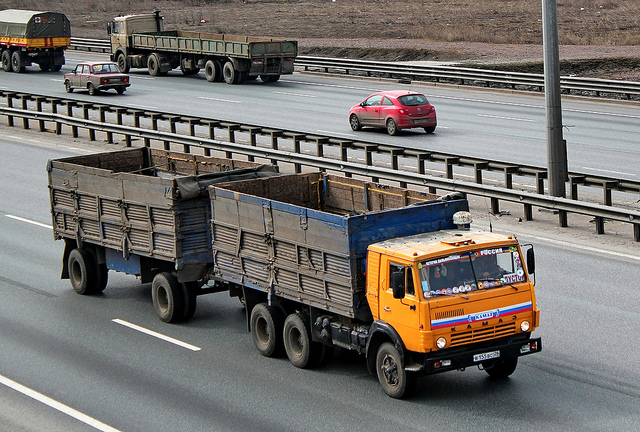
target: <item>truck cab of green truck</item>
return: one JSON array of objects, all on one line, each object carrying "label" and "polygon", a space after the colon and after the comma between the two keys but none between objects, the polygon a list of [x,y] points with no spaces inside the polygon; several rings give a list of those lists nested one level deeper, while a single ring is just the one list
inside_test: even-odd
[{"label": "truck cab of green truck", "polygon": [[273,38],[204,33],[176,30],[164,30],[164,19],[159,12],[143,14],[134,14],[115,17],[107,26],[111,44],[111,60],[117,63],[122,73],[126,73],[132,68],[147,68],[152,76],[165,75],[173,69],[178,68],[186,75],[196,74],[203,68],[206,79],[211,82],[225,81],[230,84],[239,84],[258,77],[265,83],[277,81],[281,75],[294,73],[294,60],[297,54],[297,42]]}]

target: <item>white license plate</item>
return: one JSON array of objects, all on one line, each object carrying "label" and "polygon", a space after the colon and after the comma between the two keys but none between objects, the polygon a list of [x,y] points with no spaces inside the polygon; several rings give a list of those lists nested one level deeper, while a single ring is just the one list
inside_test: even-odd
[{"label": "white license plate", "polygon": [[486,360],[498,358],[500,357],[500,351],[491,351],[493,352],[488,352],[474,355],[473,357],[473,361],[476,362],[484,361]]},{"label": "white license plate", "polygon": [[414,120],[414,124],[423,124],[427,122],[429,120],[427,119],[416,119],[418,120]]}]

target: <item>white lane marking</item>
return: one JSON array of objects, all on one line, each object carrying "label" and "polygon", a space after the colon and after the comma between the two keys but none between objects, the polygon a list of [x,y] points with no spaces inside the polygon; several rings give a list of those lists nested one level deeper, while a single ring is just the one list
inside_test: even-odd
[{"label": "white lane marking", "polygon": [[146,334],[157,338],[174,344],[187,349],[194,351],[200,351],[201,348],[161,334],[137,325],[120,319],[112,319],[113,322]]},{"label": "white lane marking", "polygon": [[518,121],[531,122],[535,122],[536,120],[520,118],[516,118],[503,116],[498,116],[482,114],[478,114],[479,117],[484,117],[497,119],[510,120]]},{"label": "white lane marking", "polygon": [[209,97],[198,97],[198,99],[202,99],[216,101],[224,102],[237,103],[241,103],[240,101],[234,100],[225,99]]},{"label": "white lane marking", "polygon": [[344,133],[333,131],[320,130],[316,130],[316,132],[320,133],[329,134],[339,133],[341,135],[349,137],[355,137],[359,136],[355,134]]},{"label": "white lane marking", "polygon": [[144,108],[153,109],[157,110],[159,108],[156,106],[151,106],[141,105],[130,103],[125,105],[135,108]]},{"label": "white lane marking", "polygon": [[0,383],[8,387],[42,403],[52,408],[103,432],[120,432],[120,431],[72,408],[18,383],[4,376],[0,375]]},{"label": "white lane marking", "polygon": [[137,76],[136,74],[135,78],[138,79],[148,80],[152,80],[156,79],[154,77],[142,76]]},{"label": "white lane marking", "polygon": [[51,81],[57,82],[61,82],[64,80],[60,79],[51,79]]},{"label": "white lane marking", "polygon": [[6,217],[16,220],[28,223],[45,228],[50,229],[52,229],[52,226],[47,224],[42,223],[28,219],[13,215],[7,214]]},{"label": "white lane marking", "polygon": [[583,167],[583,169],[585,169],[597,171],[610,173],[624,175],[633,176],[637,176],[637,174],[633,173],[621,172],[609,170],[595,168],[589,167]]},{"label": "white lane marking", "polygon": [[340,88],[358,90],[366,90],[374,92],[382,91],[380,89],[374,88],[370,88],[355,86],[339,85],[335,84],[317,83],[308,82],[292,80],[280,80],[283,82],[287,82],[297,84],[307,85],[311,85],[321,87],[325,87]]},{"label": "white lane marking", "polygon": [[311,98],[315,98],[318,96],[313,95],[296,93],[279,91],[275,91],[272,93],[276,94],[289,95],[294,96],[307,97]]}]

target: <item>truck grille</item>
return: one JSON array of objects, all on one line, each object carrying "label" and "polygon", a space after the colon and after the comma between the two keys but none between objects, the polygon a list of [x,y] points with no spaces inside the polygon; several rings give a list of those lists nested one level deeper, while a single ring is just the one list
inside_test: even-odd
[{"label": "truck grille", "polygon": [[451,346],[454,347],[471,343],[480,342],[491,339],[499,338],[511,335],[516,333],[516,322],[511,322],[489,327],[484,327],[461,332],[455,332],[451,333]]}]

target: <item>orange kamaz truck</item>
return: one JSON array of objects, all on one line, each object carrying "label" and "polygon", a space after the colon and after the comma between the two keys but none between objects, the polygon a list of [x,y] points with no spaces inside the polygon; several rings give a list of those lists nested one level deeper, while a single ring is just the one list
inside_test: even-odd
[{"label": "orange kamaz truck", "polygon": [[7,72],[12,71],[19,73],[24,71],[26,67],[36,63],[44,71],[59,71],[64,63],[64,52],[70,44],[71,33],[69,20],[64,14],[55,12],[44,12],[25,10],[8,9],[0,11],[0,57],[3,70]]},{"label": "orange kamaz truck", "polygon": [[532,245],[520,246],[515,236],[471,230],[467,200],[458,194],[444,196],[319,172],[288,175],[229,160],[144,148],[54,160],[48,164],[54,236],[64,240],[63,277],[69,278],[75,290],[82,295],[104,291],[109,270],[138,275],[142,283],[150,283],[155,311],[164,322],[177,322],[189,319],[195,312],[197,295],[223,292],[240,299],[246,309],[247,325],[259,354],[269,357],[286,354],[294,367],[313,368],[331,359],[334,347],[356,351],[365,357],[367,366],[389,396],[400,399],[410,393],[418,376],[479,367],[495,378],[505,378],[515,371],[519,357],[542,351],[541,339],[530,336],[541,321],[531,277],[535,265]]}]

